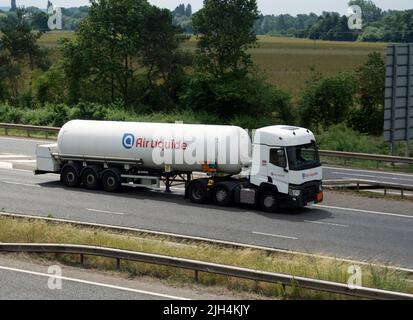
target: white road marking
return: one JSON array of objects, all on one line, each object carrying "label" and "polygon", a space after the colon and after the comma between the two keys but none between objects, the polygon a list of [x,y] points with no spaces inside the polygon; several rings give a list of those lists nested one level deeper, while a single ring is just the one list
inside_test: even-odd
[{"label": "white road marking", "polygon": [[268,236],[273,237],[288,239],[293,240],[298,240],[298,238],[294,237],[287,236],[281,235],[273,234],[258,232],[252,232],[253,234],[260,235]]},{"label": "white road marking", "polygon": [[406,218],[413,219],[413,214],[412,216],[401,214],[389,213],[376,211],[372,211],[359,209],[346,208],[330,206],[322,205],[312,205],[311,207],[340,210],[345,211],[361,212],[364,213],[375,214],[379,215],[390,216]]},{"label": "white road marking", "polygon": [[31,170],[17,169],[13,168],[11,163],[6,163],[4,164],[10,165],[10,166],[2,168],[1,166],[2,162],[0,162],[0,169],[8,170],[9,171],[13,171],[14,173],[18,172],[25,173],[31,173],[29,174],[33,175],[33,170]]},{"label": "white road marking", "polygon": [[412,182],[413,181],[413,177],[410,179],[399,178],[389,177],[380,177],[380,175],[373,175],[359,174],[355,174],[340,172],[332,172],[333,174],[337,174],[347,176],[363,177],[374,178],[383,178],[391,180],[402,181],[408,181]]},{"label": "white road marking", "polygon": [[13,160],[11,159],[27,158],[32,158],[31,156],[23,155],[14,155],[10,154],[4,155],[6,154],[1,154],[0,157],[0,159],[9,159]]},{"label": "white road marking", "polygon": [[93,212],[104,213],[118,215],[124,215],[127,213],[115,212],[103,210],[94,209],[86,208],[86,210]]},{"label": "white road marking", "polygon": [[325,225],[339,227],[350,227],[347,225],[338,224],[332,223],[322,222],[314,221],[304,220],[304,222],[315,224]]},{"label": "white road marking", "polygon": [[391,172],[379,171],[363,170],[355,169],[343,168],[335,167],[323,166],[323,168],[334,170],[347,171],[354,172],[373,173],[379,175],[387,175],[402,176],[409,177],[413,179],[413,175],[411,174],[395,173]]},{"label": "white road marking", "polygon": [[0,168],[3,169],[13,169],[13,167],[12,163],[4,162],[0,162]]},{"label": "white road marking", "polygon": [[24,159],[26,160],[7,160],[13,163],[36,163],[36,160],[28,159]]},{"label": "white road marking", "polygon": [[33,271],[14,268],[8,267],[0,266],[0,269],[8,271],[16,272],[49,278],[52,277],[55,279],[59,279],[72,282],[84,284],[101,287],[124,291],[142,294],[154,296],[164,298],[176,300],[190,300],[182,297],[180,297],[152,292],[141,290],[124,287],[95,282],[80,279],[54,275],[38,272]]},{"label": "white road marking", "polygon": [[18,185],[22,186],[33,187],[39,188],[42,186],[35,184],[29,184],[17,182],[11,181],[1,181],[2,183],[14,185]]}]

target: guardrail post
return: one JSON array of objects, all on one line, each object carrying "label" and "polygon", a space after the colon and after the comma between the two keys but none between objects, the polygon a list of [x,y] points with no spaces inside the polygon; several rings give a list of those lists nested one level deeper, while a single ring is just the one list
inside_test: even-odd
[{"label": "guardrail post", "polygon": [[405,190],[401,189],[401,198],[404,199],[404,191]]},{"label": "guardrail post", "polygon": [[358,181],[357,184],[357,192],[360,192],[360,185]]},{"label": "guardrail post", "polygon": [[82,254],[80,254],[80,263],[83,267],[84,265],[84,255]]},{"label": "guardrail post", "polygon": [[47,141],[48,139],[48,132],[46,129],[45,133],[45,137]]},{"label": "guardrail post", "polygon": [[198,283],[199,283],[199,274],[198,270],[195,270],[195,282]]},{"label": "guardrail post", "polygon": [[5,135],[8,136],[8,128],[5,128]]},{"label": "guardrail post", "polygon": [[120,270],[120,260],[118,257],[116,260],[116,269],[119,270]]},{"label": "guardrail post", "polygon": [[32,136],[30,134],[30,129],[27,129],[27,137],[28,137]]}]

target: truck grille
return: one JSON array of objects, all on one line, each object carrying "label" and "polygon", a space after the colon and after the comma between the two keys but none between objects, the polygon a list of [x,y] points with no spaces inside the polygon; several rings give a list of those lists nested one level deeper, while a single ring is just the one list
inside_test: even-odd
[{"label": "truck grille", "polygon": [[316,201],[317,197],[317,193],[318,187],[314,185],[315,186],[310,186],[305,188],[302,193],[302,198],[304,203],[307,203]]}]

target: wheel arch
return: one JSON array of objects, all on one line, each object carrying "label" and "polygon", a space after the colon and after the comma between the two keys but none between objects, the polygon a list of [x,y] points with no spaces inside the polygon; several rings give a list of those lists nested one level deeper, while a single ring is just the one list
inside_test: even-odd
[{"label": "wheel arch", "polygon": [[193,180],[185,186],[185,199],[188,199],[189,197],[189,191],[192,186],[196,184],[200,184],[207,188],[208,184],[208,181],[211,179],[207,178],[202,178],[198,179],[195,179]]},{"label": "wheel arch", "polygon": [[278,189],[275,185],[268,183],[262,183],[259,188],[259,194],[260,194],[264,191],[265,191],[269,190],[274,192],[278,194],[279,193]]}]

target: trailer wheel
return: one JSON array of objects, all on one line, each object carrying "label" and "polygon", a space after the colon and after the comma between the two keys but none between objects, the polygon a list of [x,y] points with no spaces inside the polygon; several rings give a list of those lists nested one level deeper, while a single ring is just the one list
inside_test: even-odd
[{"label": "trailer wheel", "polygon": [[115,169],[110,169],[106,171],[105,171],[102,177],[102,186],[105,191],[113,193],[120,191],[121,187],[121,175],[119,170]]},{"label": "trailer wheel", "polygon": [[201,204],[205,203],[207,200],[208,194],[206,186],[201,183],[192,183],[189,187],[188,192],[188,196],[190,200],[192,203]]},{"label": "trailer wheel", "polygon": [[82,174],[82,180],[83,184],[86,188],[91,190],[95,190],[99,189],[100,185],[100,180],[99,169],[95,166],[89,166],[84,169],[84,170]]},{"label": "trailer wheel", "polygon": [[276,192],[271,190],[263,190],[260,196],[259,204],[262,211],[270,213],[273,213],[277,211],[279,207],[279,201],[278,196]]},{"label": "trailer wheel", "polygon": [[217,186],[212,192],[212,199],[214,203],[215,204],[219,206],[226,207],[230,206],[232,203],[232,199],[230,191],[224,186]]},{"label": "trailer wheel", "polygon": [[80,166],[78,166],[75,164],[69,164],[71,165],[66,165],[63,169],[61,173],[61,180],[64,184],[66,186],[71,188],[75,188],[79,186],[81,182],[81,180],[79,174],[80,170]]}]

